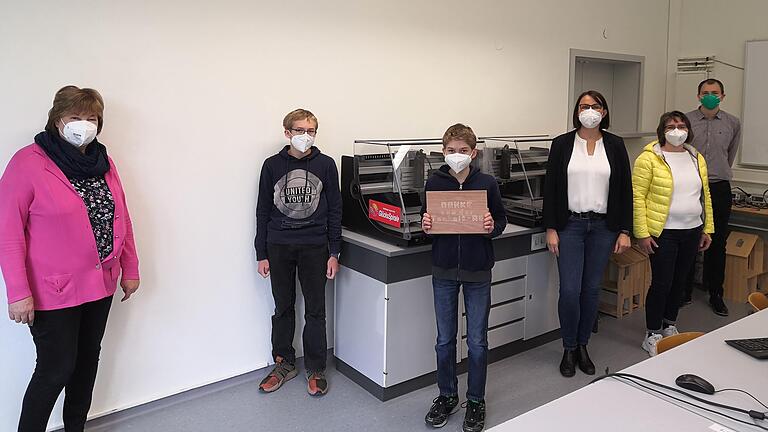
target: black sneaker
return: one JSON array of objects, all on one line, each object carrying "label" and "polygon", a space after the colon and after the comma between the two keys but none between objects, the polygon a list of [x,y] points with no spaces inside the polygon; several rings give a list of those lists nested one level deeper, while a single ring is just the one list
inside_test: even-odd
[{"label": "black sneaker", "polygon": [[692,297],[688,296],[685,296],[682,300],[680,304],[680,307],[683,307],[692,304]]},{"label": "black sneaker", "polygon": [[425,417],[426,424],[436,428],[444,427],[447,422],[448,417],[452,414],[456,412],[459,404],[459,399],[457,395],[451,396],[445,396],[441,395],[433,400],[433,404]]},{"label": "black sneaker", "polygon": [[479,432],[484,429],[485,417],[485,401],[475,401],[469,400],[462,405],[466,407],[466,412],[462,428],[463,432]]},{"label": "black sneaker", "polygon": [[728,316],[729,312],[727,307],[724,303],[722,298],[718,296],[712,296],[709,300],[710,305],[715,314],[722,316]]}]

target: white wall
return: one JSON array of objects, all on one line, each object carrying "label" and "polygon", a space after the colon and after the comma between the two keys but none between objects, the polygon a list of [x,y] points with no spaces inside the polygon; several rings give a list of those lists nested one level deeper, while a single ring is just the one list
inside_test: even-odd
[{"label": "white wall", "polygon": [[[272,302],[268,283],[256,276],[252,245],[257,180],[262,160],[277,150],[281,140],[281,118],[298,105],[313,110],[320,120],[319,146],[334,157],[350,152],[355,138],[437,137],[453,122],[467,122],[481,135],[516,133],[558,133],[565,130],[572,102],[567,99],[569,48],[575,48],[646,56],[643,128],[653,127],[665,103],[668,1],[536,1],[483,0],[383,1],[161,1],[106,2],[76,1],[0,2],[0,82],[6,83],[0,108],[0,167],[43,126],[54,91],[68,83],[100,89],[107,102],[103,140],[118,163],[132,210],[142,266],[142,290],[131,302],[115,305],[109,324],[92,413],[98,415],[142,403],[264,366],[270,359],[269,331]],[[2,321],[0,333],[0,368],[0,430],[14,429],[21,397],[34,363],[33,348],[26,328]],[[57,413],[51,424],[61,424]]]},{"label": "white wall", "polygon": [[[713,0],[682,0],[682,7],[680,15],[679,48],[680,57],[714,55],[716,59],[744,68],[745,41],[768,39],[768,26],[765,19],[768,15],[768,2],[761,0],[743,0],[728,2]],[[721,105],[724,110],[741,117],[743,105],[743,71],[726,65],[715,64],[714,71],[710,76],[722,80],[725,86],[726,97]],[[698,107],[696,95],[698,83],[707,77],[702,75],[679,75],[675,91],[675,108],[685,111]],[[763,191],[768,183],[768,170],[738,168],[738,157],[734,172],[734,181],[749,190]]]}]

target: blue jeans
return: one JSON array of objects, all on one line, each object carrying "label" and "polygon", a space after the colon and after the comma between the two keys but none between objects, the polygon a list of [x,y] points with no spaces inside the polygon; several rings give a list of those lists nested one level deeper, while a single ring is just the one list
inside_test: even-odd
[{"label": "blue jeans", "polygon": [[606,265],[615,245],[619,233],[607,229],[605,219],[582,219],[572,216],[563,230],[559,231],[559,251],[558,266],[560,278],[560,292],[558,308],[564,349],[576,349],[578,345],[587,345],[597,314],[601,283]]},{"label": "blue jeans", "polygon": [[468,372],[468,389],[466,395],[467,399],[478,401],[484,400],[487,369],[487,358],[488,346],[487,335],[490,306],[490,282],[465,282],[433,278],[434,303],[437,326],[437,342],[435,347],[437,358],[437,373],[438,385],[441,395],[448,396],[458,395],[458,381],[456,373],[456,357],[458,314],[458,296],[461,285],[463,287],[465,308],[467,317]]}]

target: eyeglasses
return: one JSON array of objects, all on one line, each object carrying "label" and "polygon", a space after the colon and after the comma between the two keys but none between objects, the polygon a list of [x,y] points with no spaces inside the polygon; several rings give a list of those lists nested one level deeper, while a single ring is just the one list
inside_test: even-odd
[{"label": "eyeglasses", "polygon": [[666,131],[670,131],[676,129],[684,130],[688,130],[687,126],[683,124],[673,125],[671,124],[664,127],[665,133]]},{"label": "eyeglasses", "polygon": [[316,129],[293,128],[292,128],[290,130],[294,133],[300,135],[307,134],[314,137],[317,133]]},{"label": "eyeglasses", "polygon": [[599,110],[603,109],[603,106],[600,104],[579,104],[579,106],[578,106],[580,111],[583,111],[588,109]]}]

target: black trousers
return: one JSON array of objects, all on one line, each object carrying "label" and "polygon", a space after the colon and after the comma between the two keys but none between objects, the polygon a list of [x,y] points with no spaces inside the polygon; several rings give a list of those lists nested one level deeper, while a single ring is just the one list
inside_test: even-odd
[{"label": "black trousers", "polygon": [[710,247],[704,254],[704,270],[703,277],[705,285],[708,289],[711,297],[723,297],[723,286],[725,274],[726,250],[726,242],[728,237],[729,231],[728,227],[731,210],[732,200],[730,183],[727,181],[710,182],[710,187],[713,211],[713,215],[715,232],[712,236],[712,242]]},{"label": "black trousers", "polygon": [[36,311],[34,323],[30,328],[36,348],[37,359],[35,369],[23,399],[21,415],[18,428],[18,432],[44,432],[54,405],[61,391],[65,389],[65,397],[63,409],[63,419],[66,432],[82,432],[90,408],[102,341],[112,300],[111,296],[104,299],[65,309],[46,311]]},{"label": "black trousers", "polygon": [[275,312],[272,318],[272,358],[279,356],[291,363],[295,363],[295,350],[293,346],[295,327],[296,278],[297,272],[305,304],[305,325],[303,331],[304,364],[309,371],[324,371],[326,367],[326,353],[327,349],[326,328],[325,293],[327,264],[329,257],[328,245],[302,245],[269,243],[267,247],[272,291],[275,303]]},{"label": "black trousers", "polygon": [[664,229],[661,234],[656,240],[658,247],[650,257],[652,273],[652,279],[646,300],[646,325],[648,330],[661,330],[664,322],[671,324],[675,323],[684,291],[688,273],[694,263],[700,240],[702,228],[698,228],[677,230],[673,229]]}]

